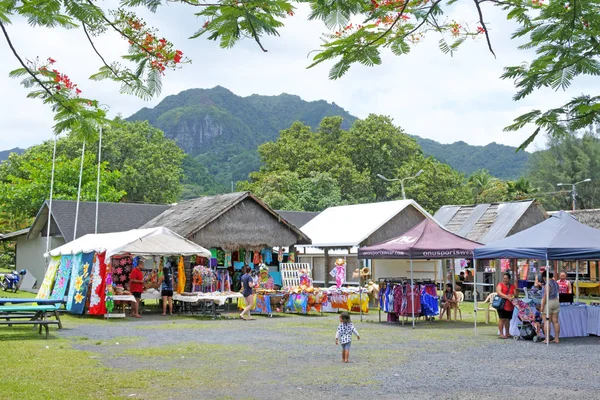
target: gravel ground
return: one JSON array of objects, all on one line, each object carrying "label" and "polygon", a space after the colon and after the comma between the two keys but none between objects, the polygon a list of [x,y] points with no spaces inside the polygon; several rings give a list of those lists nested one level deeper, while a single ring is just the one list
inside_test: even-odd
[{"label": "gravel ground", "polygon": [[600,337],[564,339],[561,344],[548,346],[528,341],[501,340],[496,338],[494,326],[481,327],[476,337],[471,324],[455,322],[420,322],[414,330],[410,327],[375,322],[376,316],[370,315],[365,322],[360,322],[358,316],[352,316],[362,339],[353,341],[350,364],[340,363],[340,349],[333,344],[338,315],[310,316],[287,316],[259,317],[254,321],[223,319],[214,321],[185,317],[148,316],[141,320],[111,321],[104,323],[80,321],[80,325],[60,331],[59,336],[72,339],[74,348],[91,352],[89,357],[98,358],[106,367],[123,369],[142,379],[144,370],[155,370],[173,374],[175,382],[167,388],[163,385],[142,393],[122,393],[132,398],[155,399],[225,398],[280,399],[289,398],[300,399],[363,398],[374,395],[379,399],[431,399],[553,398],[600,399]]}]

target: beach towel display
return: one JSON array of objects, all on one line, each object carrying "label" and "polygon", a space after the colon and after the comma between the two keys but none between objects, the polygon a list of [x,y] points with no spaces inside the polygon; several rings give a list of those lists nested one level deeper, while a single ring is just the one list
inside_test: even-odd
[{"label": "beach towel display", "polygon": [[51,294],[49,298],[55,300],[63,300],[66,292],[69,279],[71,273],[72,265],[72,255],[64,255],[61,259],[58,269],[56,277],[54,286]]},{"label": "beach towel display", "polygon": [[105,253],[97,254],[97,255],[92,268],[91,280],[92,284],[90,298],[90,304],[88,313],[92,315],[103,315],[106,313],[105,296],[106,274],[106,267],[104,264]]},{"label": "beach towel display", "polygon": [[36,296],[37,299],[48,299],[52,291],[56,276],[61,257],[60,256],[56,256],[51,258],[43,281],[39,291]]},{"label": "beach towel display", "polygon": [[83,254],[81,260],[81,267],[77,276],[75,278],[75,293],[73,297],[73,300],[70,311],[74,314],[84,314],[85,305],[90,281],[92,266],[96,257],[95,253],[92,252]]},{"label": "beach towel display", "polygon": [[80,273],[80,269],[82,266],[81,262],[82,258],[82,253],[79,253],[72,256],[71,261],[71,269],[68,289],[67,293],[66,310],[71,311],[72,304],[73,302],[73,298],[75,294],[75,289],[76,279]]},{"label": "beach towel display", "polygon": [[183,293],[185,290],[186,279],[185,275],[184,264],[184,260],[183,256],[180,256],[178,264],[178,270],[177,289],[177,293]]}]

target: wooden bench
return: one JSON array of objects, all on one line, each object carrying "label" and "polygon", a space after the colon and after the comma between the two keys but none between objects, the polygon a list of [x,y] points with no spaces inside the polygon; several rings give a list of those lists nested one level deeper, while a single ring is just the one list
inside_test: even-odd
[{"label": "wooden bench", "polygon": [[[42,326],[45,330],[46,334],[46,338],[48,338],[49,330],[49,325],[58,325],[60,329],[62,326],[57,310],[57,306],[43,305],[15,305],[13,306],[0,306],[0,325],[33,325],[34,327],[39,324],[39,335],[42,331]],[[48,313],[52,313],[57,319],[53,320],[48,319]]]}]

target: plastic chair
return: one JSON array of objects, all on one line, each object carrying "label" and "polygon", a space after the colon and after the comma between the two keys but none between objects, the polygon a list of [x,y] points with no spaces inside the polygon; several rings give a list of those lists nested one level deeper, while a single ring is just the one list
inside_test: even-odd
[{"label": "plastic chair", "polygon": [[497,293],[495,292],[494,292],[489,294],[483,302],[482,304],[486,304],[487,302],[487,307],[484,306],[483,308],[478,307],[476,311],[485,311],[485,316],[486,324],[490,324],[490,314],[493,314],[497,322],[497,314],[491,305],[493,301],[493,300]]},{"label": "plastic chair", "polygon": [[457,311],[460,316],[461,322],[462,320],[462,313],[460,307],[461,303],[464,302],[464,294],[461,292],[457,291],[456,294],[457,298],[457,302],[455,306],[453,307],[454,309],[454,320],[457,320]]}]

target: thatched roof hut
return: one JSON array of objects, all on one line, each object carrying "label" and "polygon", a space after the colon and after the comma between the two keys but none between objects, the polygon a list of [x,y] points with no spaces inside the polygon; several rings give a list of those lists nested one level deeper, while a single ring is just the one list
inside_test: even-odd
[{"label": "thatched roof hut", "polygon": [[142,228],[165,226],[188,239],[207,248],[221,248],[225,250],[236,250],[241,248],[251,250],[260,250],[266,247],[289,246],[296,244],[311,244],[310,239],[295,226],[289,222],[256,197],[249,192],[234,193],[212,196],[208,196],[181,202],[171,208],[145,224]]}]

